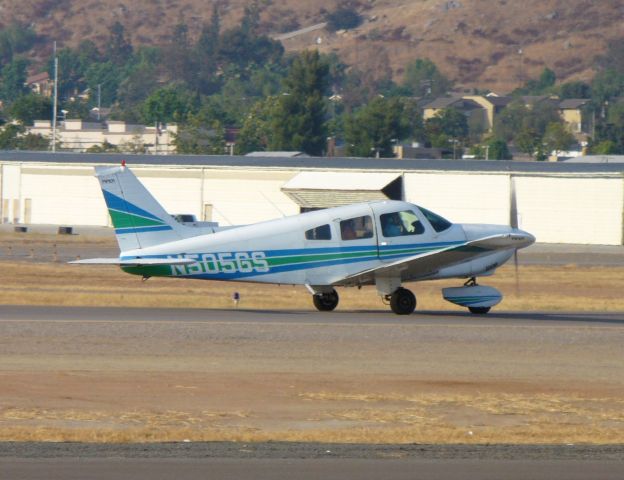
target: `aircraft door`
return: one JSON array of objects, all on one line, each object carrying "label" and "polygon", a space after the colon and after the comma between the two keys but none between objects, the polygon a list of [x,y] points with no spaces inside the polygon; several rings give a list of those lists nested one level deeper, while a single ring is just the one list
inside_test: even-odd
[{"label": "aircraft door", "polygon": [[425,251],[427,245],[433,241],[433,233],[419,211],[408,204],[399,205],[394,204],[382,204],[374,205],[376,227],[378,234],[378,246],[379,258],[383,261],[392,261],[403,256],[412,255]]}]

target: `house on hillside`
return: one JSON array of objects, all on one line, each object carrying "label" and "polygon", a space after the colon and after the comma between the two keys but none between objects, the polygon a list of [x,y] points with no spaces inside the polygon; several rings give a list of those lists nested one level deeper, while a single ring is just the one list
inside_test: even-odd
[{"label": "house on hillside", "polygon": [[[435,116],[444,109],[454,108],[460,111],[473,121],[482,120],[483,131],[492,132],[496,116],[511,103],[515,101],[514,97],[491,95],[484,96],[478,95],[465,95],[467,96],[443,97],[437,98],[423,106],[423,119],[426,120]],[[543,95],[536,96],[523,96],[519,99],[529,110],[546,101],[557,108],[562,119],[569,127],[572,133],[577,134],[587,133],[584,129],[588,122],[583,113],[585,106],[591,101],[587,99],[568,99],[562,100],[555,96]]]},{"label": "house on hillside", "polygon": [[48,72],[43,72],[41,73],[35,74],[27,77],[25,84],[33,93],[47,97],[51,97],[53,92],[53,82],[50,78]]},{"label": "house on hillside", "polygon": [[588,99],[567,99],[560,101],[558,106],[560,115],[563,120],[570,128],[572,132],[576,134],[581,133],[586,133],[583,127],[588,123],[584,116],[584,107],[589,104],[590,100]]},{"label": "house on hillside", "polygon": [[495,117],[508,105],[513,101],[513,97],[490,95],[483,96],[477,95],[473,95],[471,96],[465,96],[462,98],[471,100],[479,104],[485,111],[486,122],[484,126],[488,132],[492,132]]},{"label": "house on hillside", "polygon": [[425,121],[434,117],[445,110],[450,109],[454,109],[459,111],[465,115],[470,123],[476,124],[480,124],[484,126],[487,124],[487,113],[483,106],[471,99],[462,97],[439,97],[424,105],[423,110],[423,118]]}]

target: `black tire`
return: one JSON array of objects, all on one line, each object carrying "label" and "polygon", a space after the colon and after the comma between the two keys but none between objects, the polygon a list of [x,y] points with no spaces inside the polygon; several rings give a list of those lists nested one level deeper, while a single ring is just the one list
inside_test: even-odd
[{"label": "black tire", "polygon": [[333,290],[330,292],[321,293],[313,295],[313,302],[315,307],[320,311],[333,311],[337,306],[339,302],[339,297],[336,291]]},{"label": "black tire", "polygon": [[482,315],[486,314],[490,311],[491,307],[468,307],[469,311],[473,314],[478,315]]},{"label": "black tire", "polygon": [[402,315],[408,315],[414,312],[416,305],[416,297],[411,291],[404,288],[398,288],[391,296],[390,301],[390,305],[392,310],[395,314]]}]

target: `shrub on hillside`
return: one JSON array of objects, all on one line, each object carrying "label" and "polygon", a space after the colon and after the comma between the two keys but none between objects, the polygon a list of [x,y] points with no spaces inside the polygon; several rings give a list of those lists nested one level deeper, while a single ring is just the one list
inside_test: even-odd
[{"label": "shrub on hillside", "polygon": [[326,13],[327,28],[331,31],[354,29],[361,24],[362,18],[355,8],[350,6],[342,6],[331,12]]}]

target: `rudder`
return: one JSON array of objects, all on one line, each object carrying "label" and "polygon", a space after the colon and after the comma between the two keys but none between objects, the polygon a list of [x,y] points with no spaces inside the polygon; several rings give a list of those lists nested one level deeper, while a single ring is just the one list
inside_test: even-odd
[{"label": "rudder", "polygon": [[129,168],[123,165],[115,167],[95,167],[95,175],[99,180],[107,207],[114,227],[117,240],[121,251],[125,251],[144,248],[185,238],[189,236],[185,226],[181,225],[172,218],[141,183]]}]

